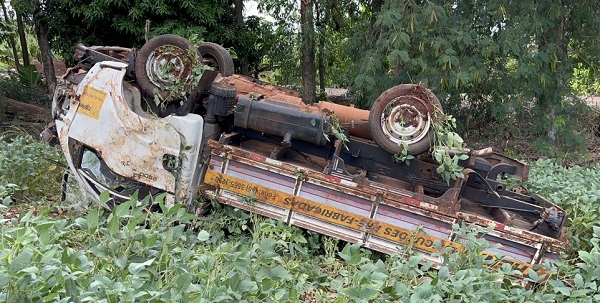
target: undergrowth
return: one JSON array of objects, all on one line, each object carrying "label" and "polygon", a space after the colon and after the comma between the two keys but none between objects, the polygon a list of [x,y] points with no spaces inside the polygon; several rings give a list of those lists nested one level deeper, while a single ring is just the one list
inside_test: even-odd
[{"label": "undergrowth", "polygon": [[577,257],[579,250],[589,251],[593,246],[593,226],[600,226],[600,191],[600,163],[584,166],[575,165],[568,167],[563,166],[555,160],[541,159],[531,163],[530,180],[525,184],[528,189],[541,195],[552,201],[556,201],[568,213],[569,241],[572,247],[567,252],[570,259]]},{"label": "undergrowth", "polygon": [[[466,248],[462,254],[443,249],[439,256],[444,262],[436,269],[413,250],[405,250],[387,256],[332,238],[305,231],[278,221],[217,204],[209,216],[199,217],[189,214],[182,205],[166,206],[160,197],[153,201],[147,199],[140,202],[135,197],[109,211],[97,205],[89,207],[85,213],[57,216],[47,211],[22,211],[18,216],[2,219],[0,238],[0,301],[15,302],[326,302],[600,302],[600,221],[597,216],[596,184],[600,179],[597,167],[562,167],[549,159],[532,163],[531,181],[526,185],[562,205],[569,213],[572,247],[560,261],[545,268],[553,275],[548,279],[531,270],[525,281],[537,283],[534,289],[526,289],[513,282],[511,275],[516,274],[507,264],[495,270],[488,269],[488,261],[480,253],[491,245],[475,234],[488,232],[465,226],[453,226]],[[32,172],[10,179],[19,187],[33,190],[33,183],[45,183],[48,191],[55,185],[46,180],[29,179],[35,175],[49,175],[47,165],[32,166]],[[59,152],[43,148],[31,139],[11,139],[0,151],[5,156],[31,149],[50,153]],[[32,162],[43,162],[35,152],[31,151]],[[47,193],[40,191],[35,197],[42,200]],[[160,211],[149,212],[151,203]],[[104,193],[100,199],[108,201]]]},{"label": "undergrowth", "polygon": [[34,140],[31,136],[26,136],[20,135],[8,137],[6,132],[4,135],[0,135],[0,200],[5,205],[16,202],[26,202],[46,198],[56,198],[60,192],[60,182],[63,170],[60,162],[63,158],[62,154],[58,148],[50,146],[42,142]]},{"label": "undergrowth", "polygon": [[29,83],[23,83],[22,79],[20,79],[18,74],[11,73],[8,77],[0,76],[0,100],[4,97],[6,97],[23,102],[41,106],[49,106],[50,100],[46,94],[45,89],[41,82]]}]

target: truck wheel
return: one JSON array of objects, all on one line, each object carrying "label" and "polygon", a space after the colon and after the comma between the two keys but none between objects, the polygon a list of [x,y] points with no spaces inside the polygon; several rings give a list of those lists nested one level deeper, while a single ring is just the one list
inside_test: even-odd
[{"label": "truck wheel", "polygon": [[221,45],[209,42],[205,42],[199,45],[198,50],[203,59],[204,64],[215,68],[222,76],[226,77],[232,75],[234,72],[234,64],[233,59],[228,51],[224,48]]},{"label": "truck wheel", "polygon": [[147,95],[152,96],[157,93],[161,96],[163,101],[169,102],[175,99],[180,98],[182,90],[188,91],[192,89],[192,71],[194,67],[194,59],[190,52],[193,47],[189,41],[182,37],[175,35],[168,34],[154,37],[150,40],[138,51],[136,60],[135,73],[138,84]]},{"label": "truck wheel", "polygon": [[216,116],[223,117],[227,116],[229,112],[230,113],[234,106],[236,94],[236,90],[233,86],[223,83],[213,83],[210,88],[210,95],[208,98],[208,103],[207,112],[205,120],[208,123],[213,123],[217,121]]},{"label": "truck wheel", "polygon": [[407,143],[409,150],[409,154],[416,155],[427,151],[433,143],[435,138],[433,123],[443,116],[441,103],[431,91],[420,85],[412,84],[401,84],[385,91],[379,96],[371,108],[369,116],[370,132],[373,139],[381,148],[390,153],[394,154],[399,152],[403,141]]}]

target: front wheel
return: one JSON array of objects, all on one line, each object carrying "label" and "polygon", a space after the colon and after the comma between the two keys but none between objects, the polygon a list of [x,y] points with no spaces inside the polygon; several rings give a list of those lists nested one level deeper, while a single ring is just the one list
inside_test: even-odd
[{"label": "front wheel", "polygon": [[196,51],[188,40],[180,36],[168,34],[157,36],[148,41],[139,51],[137,55],[135,71],[137,83],[148,96],[153,96],[157,93],[164,101],[169,102],[180,97],[180,91],[191,91],[192,85],[194,80],[192,71],[197,60],[198,55],[192,53]]},{"label": "front wheel", "polygon": [[407,144],[409,150],[408,154],[417,155],[430,149],[435,139],[435,134],[433,124],[443,117],[441,103],[431,91],[420,85],[412,84],[402,84],[391,88],[382,93],[373,104],[369,116],[370,132],[373,139],[381,148],[390,153],[394,154],[399,152],[403,143]]}]

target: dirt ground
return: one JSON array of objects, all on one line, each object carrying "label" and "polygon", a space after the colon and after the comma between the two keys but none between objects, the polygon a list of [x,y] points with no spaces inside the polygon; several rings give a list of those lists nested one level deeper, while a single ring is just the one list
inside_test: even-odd
[{"label": "dirt ground", "polygon": [[[59,77],[65,74],[67,69],[67,68],[64,62],[60,60],[54,58],[53,63],[53,64],[56,76]],[[36,60],[31,64],[35,65],[38,72],[43,74],[43,68],[42,64],[38,61]]]}]

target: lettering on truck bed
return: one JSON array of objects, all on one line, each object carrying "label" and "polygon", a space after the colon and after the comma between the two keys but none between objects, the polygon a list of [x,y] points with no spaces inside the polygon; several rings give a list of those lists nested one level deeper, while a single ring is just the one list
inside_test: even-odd
[{"label": "lettering on truck bed", "polygon": [[[466,247],[458,243],[435,237],[396,226],[370,218],[355,214],[303,198],[248,182],[210,170],[205,175],[205,184],[212,185],[224,190],[247,196],[254,196],[256,200],[278,206],[328,222],[371,234],[399,243],[432,253],[439,253],[434,244],[437,240],[443,247],[450,247],[455,251],[462,251]],[[498,268],[507,263],[515,270],[526,276],[532,268],[531,264],[507,258],[500,259],[494,255],[486,252],[482,252],[486,260],[493,260],[495,263],[489,264],[489,268]],[[545,274],[549,277],[550,273],[545,270],[541,269],[536,272],[540,275]]]}]

